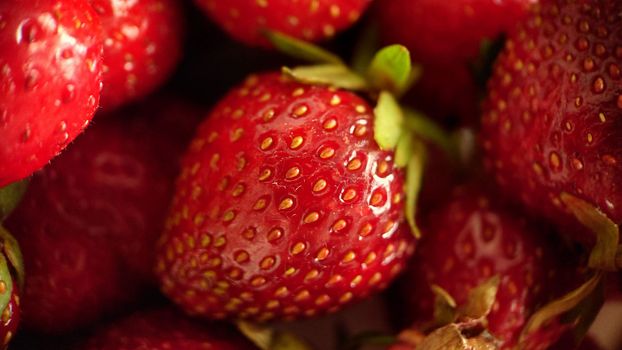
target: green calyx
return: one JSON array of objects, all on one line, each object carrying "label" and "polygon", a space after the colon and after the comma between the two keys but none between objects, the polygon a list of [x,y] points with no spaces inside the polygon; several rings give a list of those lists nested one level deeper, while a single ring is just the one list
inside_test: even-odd
[{"label": "green calyx", "polygon": [[499,349],[499,342],[487,330],[487,316],[491,311],[495,301],[500,281],[500,276],[495,276],[469,291],[467,301],[462,305],[457,305],[454,299],[448,292],[438,285],[432,285],[431,290],[435,296],[434,311],[434,319],[428,326],[424,327],[425,333],[409,330],[398,336],[400,340],[418,350],[439,350],[443,349],[464,350],[488,350]]},{"label": "green calyx", "polygon": [[[415,220],[417,198],[421,187],[427,152],[426,142],[436,143],[453,158],[457,158],[457,152],[452,139],[446,135],[442,128],[415,111],[404,109],[397,100],[414,84],[421,73],[421,67],[412,64],[409,51],[403,45],[389,45],[374,53],[376,40],[361,40],[355,59],[355,69],[349,67],[340,58],[318,46],[275,32],[265,32],[265,36],[276,48],[289,55],[313,63],[311,66],[286,67],[282,69],[283,74],[300,83],[322,85],[367,93],[371,99],[376,100],[374,111],[374,139],[382,150],[395,152],[395,165],[406,171],[405,199],[405,216],[413,234],[418,238],[422,236]],[[374,37],[375,31],[366,32],[366,37]]]},{"label": "green calyx", "polygon": [[616,271],[619,266],[616,261],[617,259],[620,236],[618,225],[606,216],[607,215],[591,204],[570,194],[564,192],[560,195],[560,199],[569,210],[577,219],[580,223],[593,232],[596,238],[596,243],[591,252],[589,262],[589,266],[595,269],[606,271]]},{"label": "green calyx", "polygon": [[17,241],[5,228],[0,225],[0,243],[1,255],[8,260],[9,266],[12,270],[14,276],[16,276],[19,285],[23,290],[25,272],[24,268],[23,257],[19,245]]},{"label": "green calyx", "polygon": [[0,189],[0,310],[4,310],[10,301],[15,278],[20,288],[23,289],[24,279],[24,267],[22,254],[17,241],[2,225],[2,221],[7,218],[19,203],[27,188],[28,184],[28,180],[23,180],[9,185]]},{"label": "green calyx", "polygon": [[15,208],[21,199],[27,189],[28,183],[27,179],[22,181],[13,183],[7,186],[0,189],[0,221],[3,221]]},{"label": "green calyx", "polygon": [[538,310],[532,315],[522,331],[517,349],[529,349],[532,342],[531,337],[541,331],[546,332],[547,327],[553,323],[557,323],[573,325],[575,340],[577,345],[581,342],[604,302],[604,295],[603,272],[598,270],[590,279],[574,290],[561,297],[547,304]]},{"label": "green calyx", "polygon": [[275,329],[271,327],[259,325],[244,321],[238,321],[237,324],[238,329],[252,342],[259,348],[263,350],[312,350],[312,348],[303,340],[292,333]]}]

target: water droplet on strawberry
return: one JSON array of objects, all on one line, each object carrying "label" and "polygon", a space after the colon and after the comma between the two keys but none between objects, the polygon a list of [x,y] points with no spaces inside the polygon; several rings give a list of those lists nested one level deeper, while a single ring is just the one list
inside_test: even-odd
[{"label": "water droplet on strawberry", "polygon": [[39,81],[41,75],[38,69],[34,68],[33,68],[26,74],[25,81],[24,85],[26,89],[27,90],[31,90],[35,88]]},{"label": "water droplet on strawberry", "polygon": [[4,108],[0,108],[0,128],[3,128],[7,126],[9,121],[9,115],[8,110]]},{"label": "water droplet on strawberry", "polygon": [[21,43],[29,44],[38,41],[44,34],[40,24],[34,19],[29,18],[22,21],[18,27],[17,37],[16,35],[18,45]]},{"label": "water droplet on strawberry", "polygon": [[72,83],[67,83],[62,92],[62,102],[67,104],[68,103],[72,102],[75,98],[75,85]]}]

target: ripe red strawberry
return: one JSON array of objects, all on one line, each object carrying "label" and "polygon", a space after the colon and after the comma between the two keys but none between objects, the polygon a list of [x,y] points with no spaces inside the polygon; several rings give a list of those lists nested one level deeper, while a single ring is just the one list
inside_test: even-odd
[{"label": "ripe red strawberry", "polygon": [[179,2],[175,0],[147,0],[133,1],[89,0],[100,18],[104,31],[103,88],[101,98],[101,105],[106,110],[111,110],[118,106],[145,96],[152,92],[166,80],[181,57],[182,35],[182,16]]},{"label": "ripe red strawberry", "polygon": [[[494,76],[490,82],[483,121],[483,145],[487,153],[487,162],[504,189],[536,213],[542,214],[563,224],[576,222],[561,209],[560,193],[567,192],[588,202],[605,212],[615,223],[622,223],[622,161],[622,86],[620,82],[622,66],[622,47],[620,43],[622,2],[613,0],[593,2],[584,0],[572,2],[547,0],[534,10],[529,20],[511,35],[504,51],[495,66]],[[589,243],[593,241],[592,235],[574,234],[575,238]]]},{"label": "ripe red strawberry", "polygon": [[139,312],[100,328],[89,340],[74,349],[79,350],[166,350],[170,349],[181,350],[203,350],[207,349],[220,350],[251,350],[257,348],[236,331],[227,326],[214,324],[201,324],[193,322],[171,309],[159,309]]},{"label": "ripe red strawberry", "polygon": [[211,318],[288,319],[334,311],[386,286],[401,269],[414,247],[414,242],[403,222],[402,173],[394,167],[392,153],[379,150],[373,138],[372,110],[366,102],[350,92],[296,83],[277,73],[251,77],[242,85],[231,91],[217,106],[202,125],[183,162],[182,174],[177,183],[176,194],[159,250],[157,268],[163,291],[189,313]]},{"label": "ripe red strawberry", "polygon": [[[461,305],[466,302],[470,290],[496,275],[500,276],[500,283],[493,308],[488,317],[489,331],[502,341],[502,349],[509,349],[515,345],[522,330],[530,316],[538,307],[576,286],[571,276],[569,259],[560,254],[551,243],[545,239],[546,230],[527,221],[520,213],[495,201],[493,196],[477,187],[459,187],[445,204],[432,213],[425,224],[427,229],[410,268],[406,272],[397,291],[401,297],[397,304],[399,316],[403,317],[404,324],[422,325],[433,320],[434,295],[429,287],[437,285],[444,289]],[[556,339],[547,339],[549,345]],[[543,339],[542,349],[547,349]]]},{"label": "ripe red strawberry", "polygon": [[437,65],[441,62],[453,65],[465,63],[477,57],[483,39],[494,39],[504,32],[510,29],[524,17],[529,4],[536,0],[459,0],[450,2],[434,0],[384,0],[377,5],[377,10],[383,42],[392,43],[399,43],[407,47],[416,61],[427,64]]},{"label": "ripe red strawberry", "polygon": [[232,37],[249,45],[258,46],[267,46],[269,42],[262,36],[261,31],[265,29],[281,32],[290,36],[309,41],[318,41],[332,37],[339,31],[346,29],[358,20],[360,16],[371,2],[371,0],[304,0],[293,2],[289,0],[232,0],[228,1],[206,0],[195,0],[198,5],[224,30],[228,32]]},{"label": "ripe red strawberry", "polygon": [[0,112],[0,187],[25,177],[43,166],[56,155],[88,125],[98,105],[100,92],[102,42],[99,35],[101,28],[96,15],[86,0],[57,1],[53,0],[16,0],[0,2]]},{"label": "ripe red strawberry", "polygon": [[158,123],[157,116],[152,113],[149,117],[132,119],[127,115],[106,118],[87,132],[49,166],[34,177],[24,198],[6,224],[21,244],[28,276],[23,298],[25,325],[31,329],[51,333],[61,332],[84,326],[122,307],[146,286],[155,283],[152,271],[155,242],[163,227],[165,214],[172,195],[173,184],[182,147],[170,123],[167,128],[156,130],[149,129]]},{"label": "ripe red strawberry", "polygon": [[376,12],[379,19],[382,40],[387,43],[401,43],[409,49],[414,60],[423,64],[423,75],[405,101],[411,102],[419,109],[438,120],[450,121],[458,119],[463,124],[474,125],[479,118],[479,102],[478,87],[471,71],[470,66],[479,56],[483,39],[493,40],[510,29],[525,16],[528,5],[536,0],[465,0],[449,1],[427,0],[385,0],[377,3]]}]

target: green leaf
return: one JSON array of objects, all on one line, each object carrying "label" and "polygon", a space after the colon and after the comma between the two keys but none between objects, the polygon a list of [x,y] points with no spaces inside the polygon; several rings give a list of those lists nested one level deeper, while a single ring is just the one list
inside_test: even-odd
[{"label": "green leaf", "polygon": [[403,132],[398,141],[395,152],[395,164],[398,168],[402,168],[406,167],[411,157],[413,149],[413,133],[408,131]]},{"label": "green leaf", "polygon": [[573,332],[575,343],[577,346],[582,342],[601,309],[605,301],[605,289],[604,282],[601,281],[590,295],[585,298],[579,305],[567,313],[567,315],[561,320],[567,324],[573,324],[574,328]]},{"label": "green leaf", "polygon": [[382,91],[379,96],[377,104],[374,110],[375,119],[374,120],[374,137],[380,148],[384,150],[394,150],[398,143],[401,135],[404,118],[402,110],[399,104],[393,95],[386,91]]},{"label": "green leaf", "polygon": [[0,313],[5,310],[6,307],[10,301],[11,296],[13,288],[13,283],[11,274],[10,269],[7,263],[7,261],[3,254],[0,254],[0,283],[4,284],[3,288],[0,293]]},{"label": "green leaf", "polygon": [[286,67],[282,69],[282,73],[299,82],[307,84],[313,84],[326,85],[351,90],[366,90],[367,88],[366,81],[347,67],[342,65],[332,64],[325,64],[321,65],[296,67],[291,69]]},{"label": "green leaf", "polygon": [[413,139],[413,152],[410,160],[407,166],[406,179],[406,193],[405,216],[413,234],[417,238],[421,238],[421,233],[416,223],[417,200],[421,187],[424,167],[426,160],[426,149],[423,143]]},{"label": "green leaf", "polygon": [[608,271],[617,271],[616,258],[619,241],[619,228],[617,224],[607,217],[607,215],[591,204],[565,192],[560,194],[560,199],[582,224],[592,231],[596,237],[596,244],[592,250],[589,261],[589,266],[593,268]]},{"label": "green leaf", "polygon": [[440,126],[424,115],[414,110],[407,108],[403,108],[406,127],[421,138],[436,145],[446,152],[449,158],[455,160],[459,160],[459,153],[458,148],[451,136]]},{"label": "green leaf", "polygon": [[308,344],[292,333],[288,332],[277,332],[270,346],[267,350],[311,350],[311,348]]},{"label": "green leaf", "polygon": [[238,321],[237,324],[239,330],[258,347],[263,350],[311,350],[312,348],[300,338],[289,332],[281,331],[274,328],[243,321]]},{"label": "green leaf", "polygon": [[469,292],[466,304],[459,309],[459,315],[475,319],[486,317],[490,312],[495,302],[498,289],[500,282],[500,278],[498,275],[489,279],[470,291]]},{"label": "green leaf", "polygon": [[434,309],[433,313],[435,326],[444,326],[451,323],[455,321],[456,317],[456,312],[457,304],[453,298],[446,290],[441,287],[437,285],[432,285],[431,288],[432,291],[435,296]]},{"label": "green leaf", "polygon": [[381,49],[373,58],[369,66],[367,73],[367,77],[371,84],[379,90],[385,90],[390,91],[400,97],[410,86],[421,72],[417,69],[413,70],[410,54],[407,48],[401,45],[391,45]]},{"label": "green leaf", "polygon": [[18,284],[22,290],[24,285],[25,272],[24,268],[23,257],[18,243],[16,239],[5,229],[0,225],[0,238],[2,246],[2,253],[4,253],[15,272],[17,276]]},{"label": "green leaf", "polygon": [[26,191],[28,184],[27,179],[22,181],[13,183],[7,186],[0,189],[0,221],[4,220],[12,211],[17,205]]},{"label": "green leaf", "polygon": [[289,56],[313,63],[324,63],[337,64],[345,66],[345,63],[336,55],[318,46],[312,44],[289,36],[279,32],[266,30],[263,33],[266,38],[273,44],[276,49]]},{"label": "green leaf", "polygon": [[[530,334],[538,330],[554,320],[559,319],[565,314],[571,312],[593,297],[598,297],[598,295],[594,295],[594,291],[596,291],[598,286],[602,283],[603,272],[599,271],[585,283],[576,289],[557,299],[544,306],[533,314],[521,332],[520,343],[524,344],[528,343]],[[582,317],[579,311],[577,320]],[[571,324],[576,322],[570,321]]]}]

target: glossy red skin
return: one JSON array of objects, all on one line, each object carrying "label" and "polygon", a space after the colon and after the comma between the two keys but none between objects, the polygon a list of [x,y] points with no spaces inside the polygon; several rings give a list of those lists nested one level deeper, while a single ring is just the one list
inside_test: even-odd
[{"label": "glossy red skin", "polygon": [[183,33],[183,20],[180,2],[176,0],[147,0],[133,1],[89,0],[100,19],[104,32],[103,86],[100,105],[107,111],[145,96],[157,89],[171,74],[181,57]]},{"label": "glossy red skin", "polygon": [[[163,291],[187,312],[209,318],[288,319],[335,311],[343,306],[381,289],[399,272],[414,248],[413,238],[403,223],[402,173],[393,166],[391,153],[380,150],[373,139],[372,109],[364,100],[349,92],[295,83],[273,73],[251,77],[242,85],[232,90],[215,108],[201,126],[183,162],[183,168],[158,254],[157,268]],[[289,148],[297,135],[305,138],[298,148]],[[356,190],[355,198],[343,200],[348,189]],[[314,192],[315,184],[323,178],[327,185]],[[360,166],[345,167],[355,158],[361,161]],[[382,193],[378,202],[370,203],[373,194]],[[271,236],[274,229],[280,229],[281,235]],[[386,169],[377,169],[382,162],[386,162]],[[343,219],[345,226],[333,225]],[[371,231],[361,231],[368,223]],[[333,119],[336,125],[323,124]],[[265,207],[259,205],[261,199],[265,199]],[[286,206],[288,198],[292,200],[291,207]]]},{"label": "glossy red skin", "polygon": [[151,130],[157,121],[143,118],[132,119],[127,114],[103,120],[78,139],[69,149],[33,178],[22,202],[6,223],[21,245],[28,276],[24,293],[24,322],[27,327],[40,332],[59,333],[86,326],[105,315],[116,312],[133,299],[146,287],[155,283],[152,270],[155,243],[163,227],[172,192],[182,146],[177,145],[173,129]]},{"label": "glossy red skin", "polygon": [[423,74],[404,100],[436,120],[470,126],[478,126],[480,117],[480,103],[479,88],[474,79],[470,66],[480,55],[481,44],[484,39],[493,40],[509,30],[525,16],[527,7],[533,0],[460,0],[451,2],[434,0],[386,0],[377,3],[377,15],[379,19],[382,39],[386,44],[400,43],[408,47],[414,60],[423,64]]},{"label": "glossy red skin", "polygon": [[7,305],[0,315],[0,349],[6,349],[8,346],[12,338],[17,332],[21,317],[20,294],[18,286],[15,283],[11,292],[11,297]]},{"label": "glossy red skin", "polygon": [[102,46],[99,21],[86,0],[57,1],[53,0],[17,0],[0,2],[0,58],[0,156],[0,187],[25,177],[42,167],[62,150],[88,125],[99,103],[101,76],[101,62]]},{"label": "glossy red skin", "polygon": [[[488,317],[490,332],[503,342],[501,349],[509,349],[516,344],[519,334],[532,312],[550,300],[557,291],[568,291],[572,288],[563,289],[568,276],[563,268],[562,255],[543,238],[547,233],[513,210],[502,206],[488,193],[477,187],[458,187],[446,204],[436,209],[424,224],[424,236],[413,261],[401,280],[398,291],[401,299],[397,304],[398,312],[406,323],[421,326],[432,320],[434,297],[429,287],[435,284],[443,288],[454,298],[458,305],[465,303],[470,290],[495,275],[499,275],[501,279],[495,305]],[[548,333],[539,344],[544,349],[551,344]],[[550,280],[556,280],[556,287],[551,287]]]},{"label": "glossy red skin", "polygon": [[294,37],[308,41],[321,41],[332,37],[338,32],[346,29],[356,22],[371,2],[371,0],[302,0],[294,2],[290,0],[231,0],[227,1],[211,0],[195,0],[198,6],[214,21],[234,38],[248,45],[255,46],[269,46],[268,41],[262,36],[261,31],[265,29],[281,32]]},{"label": "glossy red skin", "polygon": [[[509,42],[494,68],[495,74],[489,84],[489,94],[484,109],[482,142],[487,154],[487,164],[505,191],[522,202],[532,211],[555,221],[564,227],[563,231],[588,244],[595,240],[589,233],[575,233],[577,227],[582,227],[562,207],[559,197],[560,193],[566,192],[585,200],[602,210],[617,223],[622,223],[622,169],[620,160],[622,156],[622,89],[620,82],[622,63],[622,22],[617,16],[622,10],[622,2],[610,0],[598,2],[584,1],[563,5],[564,1],[542,0],[541,9],[511,35]],[[600,13],[600,20],[582,9],[588,5]],[[564,18],[570,19],[571,24],[564,24]],[[609,23],[608,18],[616,19]]]},{"label": "glossy red skin", "polygon": [[172,309],[166,308],[139,312],[99,329],[84,344],[77,346],[74,350],[167,350],[171,349],[180,350],[252,350],[257,348],[245,339],[243,335],[224,325],[199,324],[191,321]]},{"label": "glossy red skin", "polygon": [[438,66],[442,63],[449,65],[461,64],[477,57],[483,39],[495,39],[504,32],[510,29],[523,18],[529,5],[536,0],[459,0],[455,1],[421,0],[382,0],[377,7],[377,13],[380,23],[379,27],[383,41],[389,44],[399,43],[408,47],[414,59],[420,63],[431,64]]}]

